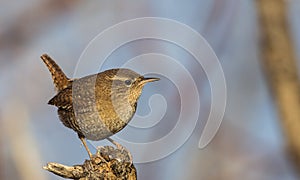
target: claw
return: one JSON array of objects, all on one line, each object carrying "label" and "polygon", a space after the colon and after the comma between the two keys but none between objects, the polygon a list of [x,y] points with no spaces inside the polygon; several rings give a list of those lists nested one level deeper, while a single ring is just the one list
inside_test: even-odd
[{"label": "claw", "polygon": [[126,152],[129,158],[129,161],[131,165],[133,163],[133,159],[131,153],[123,146],[119,143],[108,137],[107,140],[108,140],[117,147],[117,149],[121,150],[122,152]]}]

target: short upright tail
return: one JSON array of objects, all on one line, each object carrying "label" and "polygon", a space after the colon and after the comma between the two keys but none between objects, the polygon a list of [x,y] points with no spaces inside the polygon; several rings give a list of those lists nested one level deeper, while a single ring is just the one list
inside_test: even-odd
[{"label": "short upright tail", "polygon": [[46,54],[43,54],[41,57],[41,58],[46,65],[52,76],[53,82],[55,86],[57,91],[60,91],[64,89],[71,83],[70,81],[61,69],[51,57]]}]

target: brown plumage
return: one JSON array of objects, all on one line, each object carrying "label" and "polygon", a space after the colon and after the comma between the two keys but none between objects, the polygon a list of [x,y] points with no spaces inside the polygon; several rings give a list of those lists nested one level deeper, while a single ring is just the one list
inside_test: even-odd
[{"label": "brown plumage", "polygon": [[137,101],[141,94],[143,86],[148,82],[159,80],[158,78],[146,78],[131,70],[127,69],[112,69],[102,72],[77,79],[71,80],[67,77],[55,62],[46,54],[41,56],[42,59],[51,73],[54,84],[58,92],[48,103],[49,104],[58,107],[58,112],[59,118],[65,126],[74,130],[82,141],[90,156],[92,156],[87,146],[84,138],[92,140],[97,140],[108,139],[119,147],[121,146],[108,137],[118,132],[125,127],[132,118],[136,110]]},{"label": "brown plumage", "polygon": [[51,57],[46,54],[45,54],[41,56],[41,58],[46,65],[52,76],[53,82],[55,86],[57,91],[60,91],[64,89],[69,85],[71,84],[71,82],[64,73],[61,69],[55,62]]}]

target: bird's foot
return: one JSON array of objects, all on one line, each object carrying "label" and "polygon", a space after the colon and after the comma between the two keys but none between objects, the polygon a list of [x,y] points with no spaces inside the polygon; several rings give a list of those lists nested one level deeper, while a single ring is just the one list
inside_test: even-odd
[{"label": "bird's foot", "polygon": [[127,155],[130,163],[131,165],[133,163],[133,159],[131,154],[130,151],[119,143],[110,138],[107,138],[110,142],[116,146],[116,148],[122,152],[126,152]]}]

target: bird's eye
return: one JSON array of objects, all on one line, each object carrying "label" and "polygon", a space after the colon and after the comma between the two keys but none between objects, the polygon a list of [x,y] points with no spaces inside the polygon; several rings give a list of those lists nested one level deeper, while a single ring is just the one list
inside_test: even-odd
[{"label": "bird's eye", "polygon": [[125,80],[125,84],[128,86],[130,86],[132,83],[132,81],[128,79],[129,80]]}]

